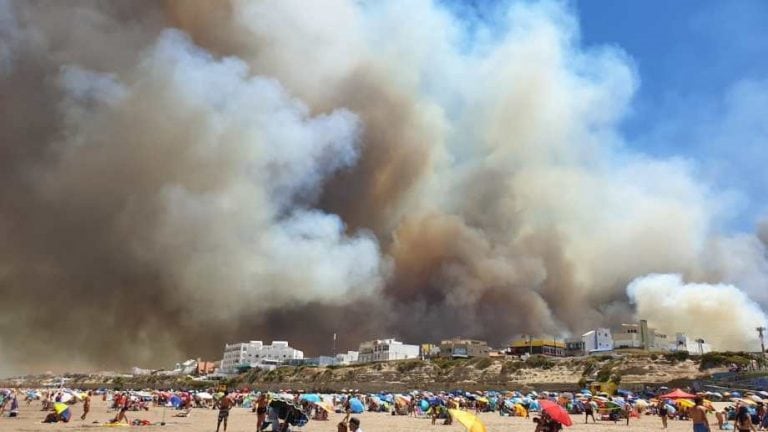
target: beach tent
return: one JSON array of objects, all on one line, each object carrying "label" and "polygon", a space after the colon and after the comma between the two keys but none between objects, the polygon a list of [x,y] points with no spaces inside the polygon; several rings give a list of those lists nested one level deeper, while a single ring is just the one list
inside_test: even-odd
[{"label": "beach tent", "polygon": [[659,396],[659,398],[664,399],[691,399],[696,397],[695,395],[688,393],[685,392],[678,388],[678,389],[675,390],[669,393]]},{"label": "beach tent", "polygon": [[353,413],[357,414],[365,412],[364,411],[364,406],[362,402],[358,399],[357,398],[353,398],[349,400],[350,411]]},{"label": "beach tent", "polygon": [[177,409],[181,407],[182,403],[182,402],[181,398],[177,395],[173,394],[169,399],[168,401],[172,407],[177,408]]},{"label": "beach tent", "polygon": [[61,420],[68,422],[71,417],[71,412],[70,408],[67,404],[63,403],[54,403],[54,410]]}]

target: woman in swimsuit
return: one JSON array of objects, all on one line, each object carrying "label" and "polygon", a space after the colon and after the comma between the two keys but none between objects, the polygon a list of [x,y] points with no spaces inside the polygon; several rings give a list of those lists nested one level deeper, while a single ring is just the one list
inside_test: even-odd
[{"label": "woman in swimsuit", "polygon": [[741,406],[738,410],[735,421],[735,429],[739,432],[757,432],[754,426],[750,415],[746,406]]},{"label": "woman in swimsuit", "polygon": [[256,402],[255,406],[257,417],[257,432],[261,432],[263,429],[263,427],[266,417],[268,401],[265,393],[261,393]]}]

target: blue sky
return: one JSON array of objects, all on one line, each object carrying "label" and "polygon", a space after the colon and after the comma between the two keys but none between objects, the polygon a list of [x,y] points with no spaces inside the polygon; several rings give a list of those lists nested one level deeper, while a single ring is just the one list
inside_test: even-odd
[{"label": "blue sky", "polygon": [[[696,168],[698,176],[716,190],[727,192],[735,198],[727,228],[736,231],[752,231],[757,220],[768,215],[768,63],[768,0],[591,0],[566,2],[579,20],[583,47],[614,45],[625,51],[635,62],[640,82],[630,113],[621,126],[628,145],[634,149],[658,157],[674,156],[689,159]],[[499,18],[502,2],[490,0],[444,0],[464,16],[473,16],[492,23]]]},{"label": "blue sky", "polygon": [[582,1],[570,3],[580,18],[583,45],[615,44],[629,54],[636,64],[641,83],[633,107],[633,112],[623,125],[626,138],[634,148],[656,156],[682,156],[692,159],[699,169],[702,179],[739,196],[730,229],[750,231],[757,219],[765,216],[768,185],[768,73],[768,2],[760,0],[711,1],[693,0],[637,0],[607,1]]}]

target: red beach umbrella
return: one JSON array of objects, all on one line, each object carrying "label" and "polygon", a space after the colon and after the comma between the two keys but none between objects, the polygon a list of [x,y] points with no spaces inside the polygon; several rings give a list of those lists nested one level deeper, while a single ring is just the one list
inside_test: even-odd
[{"label": "red beach umbrella", "polygon": [[540,400],[539,402],[541,409],[541,411],[547,413],[552,419],[565,426],[570,426],[573,424],[571,419],[567,411],[561,406],[549,400]]}]

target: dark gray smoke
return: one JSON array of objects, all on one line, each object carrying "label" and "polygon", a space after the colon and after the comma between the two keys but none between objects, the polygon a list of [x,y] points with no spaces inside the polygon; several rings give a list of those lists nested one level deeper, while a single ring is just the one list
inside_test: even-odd
[{"label": "dark gray smoke", "polygon": [[[573,16],[559,4],[515,5],[508,10],[509,31],[496,41],[466,46],[460,23],[442,8],[426,0],[366,4],[344,0],[315,3],[299,1],[218,2],[18,2],[0,0],[0,298],[0,348],[4,371],[157,365],[191,355],[217,359],[225,341],[285,338],[312,354],[329,353],[332,333],[341,335],[340,348],[353,348],[361,339],[397,335],[415,343],[455,335],[482,337],[497,345],[520,333],[564,335],[596,325],[630,319],[634,309],[624,288],[636,278],[652,273],[679,273],[692,282],[732,284],[747,302],[768,303],[763,293],[768,276],[764,242],[751,235],[726,236],[715,231],[718,195],[695,180],[690,166],[677,160],[655,160],[623,150],[616,126],[631,100],[637,82],[630,59],[616,49],[582,50]],[[693,332],[698,320],[669,323],[645,310],[640,288],[631,297],[653,323]],[[696,316],[716,316],[718,309],[697,308]],[[764,319],[758,305],[755,320]]]}]

